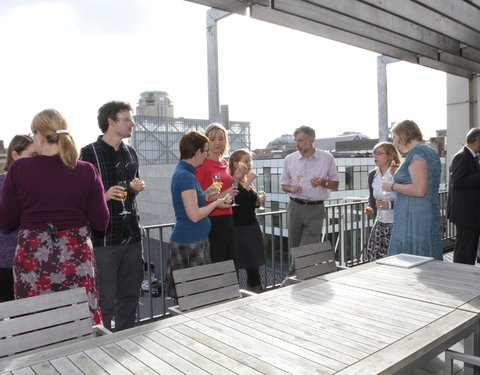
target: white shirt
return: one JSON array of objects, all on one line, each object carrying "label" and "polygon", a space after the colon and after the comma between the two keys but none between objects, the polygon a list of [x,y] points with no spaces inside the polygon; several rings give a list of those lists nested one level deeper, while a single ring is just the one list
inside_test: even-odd
[{"label": "white shirt", "polygon": [[[373,191],[373,195],[376,200],[379,200],[392,202],[396,199],[397,193],[395,192],[389,192],[385,195],[382,186],[382,179],[381,173],[378,168],[372,183]],[[379,210],[377,207],[377,220],[378,220],[384,223],[393,223],[394,215],[394,209],[384,210]],[[384,176],[391,179],[393,182],[393,177],[390,171],[390,168],[388,168]]]},{"label": "white shirt", "polygon": [[[310,180],[314,177],[318,177],[326,180],[339,181],[339,177],[335,162],[333,155],[325,151],[315,149],[314,154],[308,158],[304,157],[297,151],[286,156],[284,160],[284,164],[282,174],[280,180],[280,185],[302,185],[302,191],[298,193],[289,193],[289,196],[305,200],[313,201],[326,200],[330,199],[330,189],[325,188],[320,186],[316,187],[312,186]],[[304,177],[300,183],[297,177],[299,176]]]}]

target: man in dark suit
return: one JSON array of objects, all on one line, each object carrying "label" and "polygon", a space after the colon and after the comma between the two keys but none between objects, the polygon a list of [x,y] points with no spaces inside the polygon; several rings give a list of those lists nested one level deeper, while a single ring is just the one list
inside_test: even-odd
[{"label": "man in dark suit", "polygon": [[457,231],[454,255],[454,262],[474,265],[475,263],[480,233],[480,168],[479,159],[477,155],[480,151],[480,128],[473,128],[468,132],[466,141],[467,143],[453,158],[449,170],[449,184],[447,208],[447,218],[456,225]]}]

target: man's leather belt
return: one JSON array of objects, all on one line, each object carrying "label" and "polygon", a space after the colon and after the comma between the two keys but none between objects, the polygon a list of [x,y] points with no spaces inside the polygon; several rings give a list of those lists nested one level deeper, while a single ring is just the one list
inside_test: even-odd
[{"label": "man's leather belt", "polygon": [[315,205],[322,204],[325,202],[321,200],[317,201],[312,201],[304,200],[292,197],[290,197],[291,200],[296,203],[306,205]]}]

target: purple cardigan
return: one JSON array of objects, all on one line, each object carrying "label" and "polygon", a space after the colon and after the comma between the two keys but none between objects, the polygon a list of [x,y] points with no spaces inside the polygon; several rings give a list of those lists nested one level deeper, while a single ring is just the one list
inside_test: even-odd
[{"label": "purple cardigan", "polygon": [[[12,268],[13,259],[17,242],[17,236],[18,232],[16,230],[15,232],[7,234],[0,232],[0,268]],[[4,180],[6,176],[5,174],[0,174],[0,198]]]},{"label": "purple cardigan", "polygon": [[10,166],[3,185],[3,192],[0,198],[0,229],[12,232],[19,228],[23,229],[46,230],[48,222],[52,222],[59,231],[88,225],[95,230],[102,231],[106,229],[109,219],[109,212],[105,201],[103,184],[95,167],[89,163],[81,161],[72,169],[67,168],[57,157],[39,155],[31,157],[18,159]]}]

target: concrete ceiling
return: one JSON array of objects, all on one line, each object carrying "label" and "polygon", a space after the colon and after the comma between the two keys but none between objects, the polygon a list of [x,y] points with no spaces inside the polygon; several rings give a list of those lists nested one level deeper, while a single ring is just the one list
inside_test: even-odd
[{"label": "concrete ceiling", "polygon": [[291,0],[188,0],[232,13],[248,15],[252,18],[295,29],[395,58],[467,78],[480,74],[480,0]]}]

